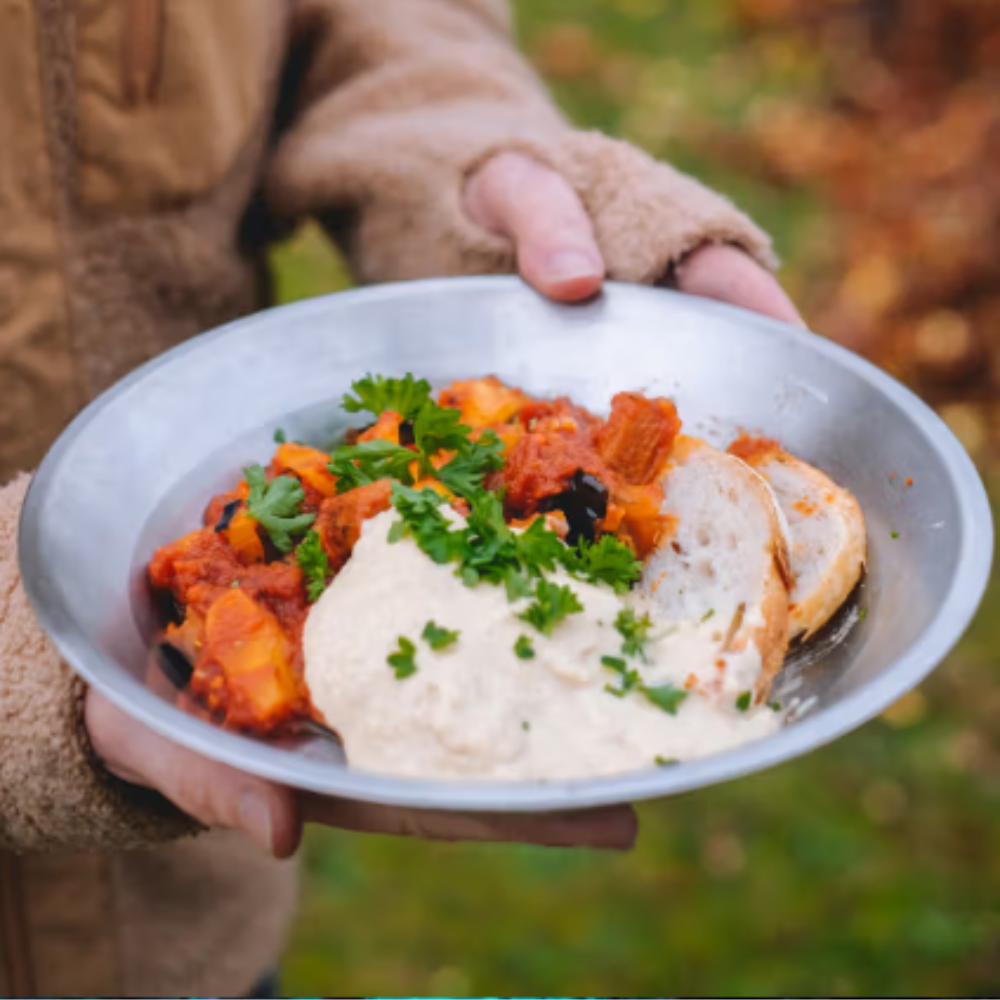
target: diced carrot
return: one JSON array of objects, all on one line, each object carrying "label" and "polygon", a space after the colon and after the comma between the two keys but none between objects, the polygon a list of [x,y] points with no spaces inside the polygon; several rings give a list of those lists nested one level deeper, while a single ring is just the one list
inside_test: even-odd
[{"label": "diced carrot", "polygon": [[386,410],[379,417],[375,424],[359,435],[357,439],[359,443],[369,442],[376,440],[383,440],[396,444],[400,444],[400,428],[403,422],[402,416],[394,411]]},{"label": "diced carrot", "polygon": [[286,471],[294,473],[304,483],[310,486],[324,497],[334,496],[336,492],[336,479],[328,470],[330,456],[317,449],[289,442],[281,445],[276,452],[271,466],[277,474]]},{"label": "diced carrot", "polygon": [[263,561],[264,557],[264,548],[258,530],[258,522],[254,519],[244,510],[240,510],[234,517],[225,533],[229,544],[239,557],[241,562],[247,565]]},{"label": "diced carrot", "polygon": [[440,393],[439,405],[460,410],[463,422],[475,429],[485,428],[493,425],[506,423],[516,416],[522,407],[532,400],[522,391],[508,387],[493,376],[485,378],[456,382]]}]

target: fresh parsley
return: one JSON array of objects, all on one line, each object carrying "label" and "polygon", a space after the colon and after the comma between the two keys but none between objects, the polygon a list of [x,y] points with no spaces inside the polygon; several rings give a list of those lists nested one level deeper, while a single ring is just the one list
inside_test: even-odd
[{"label": "fresh parsley", "polygon": [[470,445],[471,428],[461,423],[461,412],[455,409],[440,406],[429,400],[419,411],[413,421],[414,440],[421,459],[422,467],[427,474],[434,470],[429,459],[436,453],[442,451],[460,452]]},{"label": "fresh parsley", "polygon": [[642,686],[642,692],[650,702],[670,715],[676,715],[678,708],[688,696],[688,692],[671,684],[667,683],[659,686]]},{"label": "fresh parsley", "polygon": [[434,621],[428,621],[422,633],[422,637],[433,650],[438,651],[442,650],[454,644],[460,635],[459,631],[450,631],[444,628],[438,627]]},{"label": "fresh parsley", "polygon": [[620,658],[611,656],[604,656],[601,661],[604,666],[618,673],[621,678],[621,687],[606,685],[605,690],[616,697],[623,698],[631,691],[642,688],[639,672],[627,666],[626,661]]},{"label": "fresh parsley", "polygon": [[386,478],[398,480],[408,485],[413,483],[410,467],[417,457],[413,451],[400,445],[380,439],[376,439],[356,445],[339,447],[333,454],[328,469],[337,478],[337,492],[341,493]]},{"label": "fresh parsley", "polygon": [[716,613],[714,608],[710,608],[703,616],[701,619],[701,623],[704,623],[710,620]]},{"label": "fresh parsley", "polygon": [[408,639],[401,636],[398,640],[398,650],[388,656],[387,661],[394,671],[397,680],[403,680],[418,672],[415,660],[416,646]]},{"label": "fresh parsley", "polygon": [[530,624],[543,634],[551,636],[555,626],[572,614],[583,612],[583,606],[570,586],[554,584],[543,579],[537,583],[534,593],[535,599],[519,617]]},{"label": "fresh parsley", "polygon": [[534,658],[536,654],[531,639],[525,635],[520,635],[514,646],[515,655],[522,660],[529,660]]},{"label": "fresh parsley", "polygon": [[438,564],[444,564],[460,558],[464,546],[462,533],[453,531],[440,509],[444,501],[444,497],[429,489],[417,490],[393,482],[391,502],[402,518],[390,528],[389,542],[394,543],[409,535],[413,537],[420,549]]},{"label": "fresh parsley", "polygon": [[645,647],[649,640],[649,633],[653,624],[648,614],[644,615],[640,618],[636,616],[635,610],[631,608],[625,608],[620,611],[615,622],[615,628],[623,638],[622,651],[625,656],[638,657],[648,662]]},{"label": "fresh parsley", "polygon": [[590,582],[600,582],[609,585],[619,594],[626,593],[640,577],[643,565],[630,547],[611,534],[604,534],[596,544],[591,544],[582,538],[578,547],[578,572]]},{"label": "fresh parsley", "polygon": [[663,767],[676,765],[680,763],[679,759],[675,758],[668,758],[658,755],[654,759],[654,763],[659,767]]},{"label": "fresh parsley", "polygon": [[405,420],[412,419],[431,399],[431,385],[425,380],[416,381],[411,373],[402,378],[393,378],[369,375],[353,383],[351,388],[356,395],[346,394],[343,399],[343,408],[350,413],[365,411],[370,412],[377,418],[387,410],[395,411]]},{"label": "fresh parsley", "polygon": [[738,696],[735,703],[737,709],[741,712],[746,712],[750,708],[752,700],[752,695],[750,691],[745,691]]},{"label": "fresh parsley", "polygon": [[275,443],[281,445],[287,443],[287,437],[285,431],[281,428],[279,428],[274,431],[273,439]]},{"label": "fresh parsley", "polygon": [[319,535],[316,531],[310,530],[295,551],[295,557],[306,583],[308,600],[312,602],[317,601],[326,588],[326,581],[332,574],[330,562]]},{"label": "fresh parsley", "polygon": [[302,534],[315,520],[315,514],[303,514],[300,509],[305,496],[301,484],[294,477],[280,476],[268,482],[265,471],[260,465],[253,465],[243,470],[250,490],[246,505],[247,513],[263,527],[276,547],[282,552],[290,552],[294,546],[293,537]]},{"label": "fresh parsley", "polygon": [[503,468],[504,461],[502,455],[504,444],[493,431],[486,430],[476,442],[468,439],[459,447],[457,456],[436,471],[437,477],[452,491],[462,496],[469,496],[482,487],[483,481],[487,473],[497,471]]}]

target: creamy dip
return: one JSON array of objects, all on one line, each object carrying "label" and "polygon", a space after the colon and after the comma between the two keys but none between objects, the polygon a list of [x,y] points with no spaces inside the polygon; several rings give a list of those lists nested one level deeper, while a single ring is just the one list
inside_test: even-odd
[{"label": "creamy dip", "polygon": [[[692,690],[672,715],[651,702],[639,689],[617,698],[606,687],[620,688],[621,676],[601,662],[603,656],[622,658],[622,637],[613,624],[627,601],[610,590],[553,573],[551,581],[571,586],[585,609],[557,624],[550,639],[519,618],[532,599],[509,602],[504,588],[483,583],[469,589],[455,574],[455,566],[435,564],[409,537],[390,545],[387,535],[397,513],[389,511],[367,521],[350,560],[309,614],[304,637],[306,676],[314,704],[343,738],[349,763],[362,770],[426,778],[557,779],[607,775],[720,752],[774,732],[781,725],[778,715],[767,707],[740,712],[731,682],[711,698]],[[655,623],[647,649],[648,663],[629,657],[627,667],[639,670],[644,686],[700,687],[722,668],[714,621],[679,624]],[[760,671],[760,660],[752,646],[726,663],[726,675],[749,690]],[[400,636],[414,643],[416,672],[400,680],[386,659],[397,650]],[[436,652],[420,637],[429,621],[460,634],[450,647]],[[521,635],[530,638],[535,658],[519,659],[514,649]]]}]

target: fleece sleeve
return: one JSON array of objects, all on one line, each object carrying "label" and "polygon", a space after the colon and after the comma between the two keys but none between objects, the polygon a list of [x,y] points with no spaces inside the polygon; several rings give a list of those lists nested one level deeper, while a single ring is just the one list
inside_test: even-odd
[{"label": "fleece sleeve", "polygon": [[512,244],[475,226],[462,209],[462,192],[468,175],[495,153],[523,151],[563,174],[590,212],[611,279],[655,283],[686,253],[707,241],[738,244],[766,267],[775,264],[768,238],[727,199],[626,143],[572,128],[556,110],[539,80],[513,46],[506,5],[498,0],[303,0],[298,7],[291,64],[300,68],[289,113],[268,172],[267,196],[279,217],[317,214],[347,253],[362,283],[450,274],[509,272],[515,268]]},{"label": "fleece sleeve", "polygon": [[30,478],[22,476],[0,490],[0,849],[19,851],[62,850],[100,852],[127,849],[152,844],[194,832],[197,825],[155,793],[124,784],[109,776],[94,758],[82,721],[83,682],[63,663],[34,616],[21,583],[16,551],[17,523]]}]

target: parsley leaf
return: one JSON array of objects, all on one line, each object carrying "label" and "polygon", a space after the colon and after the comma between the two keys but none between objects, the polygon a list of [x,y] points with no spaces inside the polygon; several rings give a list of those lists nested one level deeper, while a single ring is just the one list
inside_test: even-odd
[{"label": "parsley leaf", "polygon": [[412,536],[422,551],[438,564],[444,564],[460,557],[463,546],[462,533],[451,531],[449,523],[439,509],[445,499],[431,489],[417,490],[393,482],[392,489],[392,504],[403,519],[390,530],[389,541],[396,542],[408,535]]},{"label": "parsley leaf", "polygon": [[551,636],[555,626],[572,614],[582,612],[583,607],[573,590],[568,586],[562,586],[540,579],[535,590],[535,601],[518,617],[533,626],[541,633]]},{"label": "parsley leaf", "polygon": [[398,640],[399,649],[387,657],[388,664],[393,668],[397,680],[402,680],[415,674],[417,670],[415,659],[416,647],[409,639],[401,636]]},{"label": "parsley leaf", "polygon": [[615,628],[623,638],[622,651],[625,656],[639,657],[648,662],[646,654],[645,645],[649,640],[648,636],[653,624],[648,614],[638,619],[633,608],[625,608],[620,611],[615,622]]},{"label": "parsley leaf", "polygon": [[518,556],[529,571],[538,575],[542,569],[551,572],[555,570],[557,564],[570,564],[569,568],[576,564],[573,551],[566,546],[555,532],[547,528],[544,518],[539,517],[524,531],[514,536]]},{"label": "parsley leaf", "polygon": [[343,399],[343,408],[350,413],[368,411],[376,417],[389,410],[399,413],[404,420],[412,419],[431,399],[431,385],[425,380],[416,381],[411,373],[402,378],[389,378],[369,375],[353,383],[352,388],[356,396],[346,394]]},{"label": "parsley leaf", "polygon": [[659,686],[643,686],[642,691],[648,700],[659,708],[671,715],[676,715],[678,708],[688,696],[688,692],[671,684],[667,683]]},{"label": "parsley leaf", "polygon": [[654,759],[654,763],[658,766],[661,767],[677,765],[681,762],[676,758],[665,758],[658,754]]},{"label": "parsley leaf", "polygon": [[750,708],[752,701],[752,695],[750,691],[745,691],[738,696],[735,703],[737,709],[741,712],[746,712]]},{"label": "parsley leaf", "polygon": [[296,549],[295,556],[306,582],[308,599],[311,603],[317,601],[326,588],[326,579],[333,574],[330,562],[319,535],[316,531],[310,530]]},{"label": "parsley leaf", "polygon": [[534,658],[536,654],[531,639],[525,635],[521,635],[517,640],[514,647],[515,656],[523,660],[529,660]]},{"label": "parsley leaf", "polygon": [[422,633],[422,637],[434,651],[438,651],[442,650],[450,646],[456,642],[459,636],[459,631],[452,631],[439,627],[432,621],[428,621]]},{"label": "parsley leaf", "polygon": [[578,569],[589,582],[602,582],[610,586],[619,594],[626,592],[641,575],[643,564],[629,547],[613,535],[604,534],[596,544],[591,544],[581,538],[578,550],[579,554]]},{"label": "parsley leaf", "polygon": [[504,461],[502,455],[504,444],[493,431],[486,430],[477,441],[466,440],[455,457],[437,471],[436,476],[450,489],[461,496],[468,496],[480,488],[486,474],[503,468]]},{"label": "parsley leaf", "polygon": [[279,428],[274,431],[273,439],[275,443],[281,445],[287,443],[287,437],[285,431],[281,428]]},{"label": "parsley leaf", "polygon": [[290,552],[293,547],[293,536],[303,533],[315,520],[315,514],[301,514],[301,505],[304,499],[304,492],[298,480],[288,476],[279,476],[268,483],[265,471],[260,465],[253,465],[243,470],[250,489],[246,505],[247,513],[265,529],[276,547],[283,552]]},{"label": "parsley leaf", "polygon": [[619,674],[621,678],[621,686],[617,688],[610,685],[605,685],[605,690],[616,697],[623,698],[634,689],[641,687],[641,677],[637,671],[628,667],[626,661],[618,657],[608,656],[603,656],[601,660],[603,665]]},{"label": "parsley leaf", "polygon": [[329,470],[337,479],[337,493],[343,493],[360,486],[366,485],[385,478],[395,479],[410,485],[413,481],[409,468],[417,456],[412,450],[392,442],[378,439],[351,446],[343,446],[335,450],[328,466]]},{"label": "parsley leaf", "polygon": [[413,421],[414,441],[421,456],[421,460],[424,470],[429,473],[434,470],[429,461],[432,455],[440,451],[453,451],[460,452],[469,447],[472,429],[461,423],[461,414],[458,410],[439,406],[429,400],[420,410]]}]

